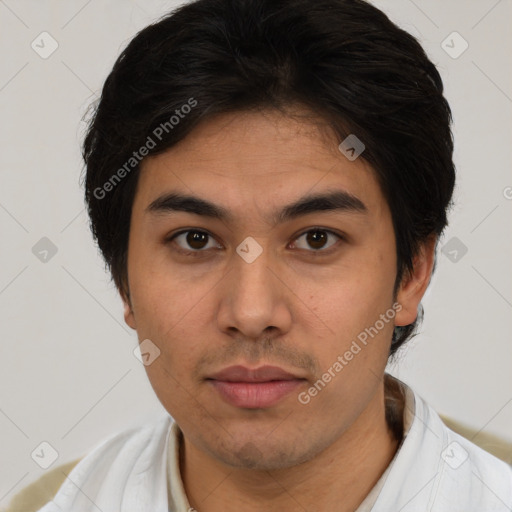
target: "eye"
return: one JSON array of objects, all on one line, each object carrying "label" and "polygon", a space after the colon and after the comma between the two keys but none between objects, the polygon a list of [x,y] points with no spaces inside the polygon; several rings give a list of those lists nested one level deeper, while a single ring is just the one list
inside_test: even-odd
[{"label": "eye", "polygon": [[[315,250],[309,252],[331,252],[326,250],[334,245],[337,242],[335,241],[328,245],[326,245],[330,237],[335,237],[341,241],[343,237],[329,230],[324,229],[320,228],[315,228],[309,230],[301,235],[294,240],[299,240],[304,238],[305,243]],[[300,247],[295,241],[294,245],[301,249],[308,249],[308,247]]]},{"label": "eye", "polygon": [[201,252],[206,252],[204,250],[214,248],[208,245],[209,240],[214,241],[213,237],[207,232],[199,230],[185,230],[187,231],[182,231],[170,237],[169,241],[174,241],[181,248],[181,252],[194,255]]}]

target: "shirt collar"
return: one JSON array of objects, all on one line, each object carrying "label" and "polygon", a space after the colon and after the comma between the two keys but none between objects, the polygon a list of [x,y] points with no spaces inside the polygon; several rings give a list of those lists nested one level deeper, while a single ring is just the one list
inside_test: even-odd
[{"label": "shirt collar", "polygon": [[[402,382],[389,374],[384,374],[385,384],[386,418],[390,429],[401,434],[401,439],[396,453],[394,457],[370,492],[355,512],[370,512],[374,506],[385,484],[392,469],[396,462],[402,446],[411,429],[415,415],[415,397],[412,389],[407,386]],[[397,424],[400,417],[400,425]]]}]

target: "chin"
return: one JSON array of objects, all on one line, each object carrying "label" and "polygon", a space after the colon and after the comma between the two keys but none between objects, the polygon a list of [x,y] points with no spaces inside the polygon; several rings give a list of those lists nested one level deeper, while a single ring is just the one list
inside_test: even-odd
[{"label": "chin", "polygon": [[[236,447],[231,443],[228,442],[222,446],[216,446],[216,449],[210,454],[223,463],[231,467],[238,469],[245,469],[261,471],[267,471],[285,469],[295,466],[308,461],[316,456],[318,452],[313,446],[308,450],[300,443],[294,443],[287,446],[280,442],[270,443],[268,438],[257,441],[255,440],[245,442]],[[301,445],[301,451],[297,452],[297,445]]]}]

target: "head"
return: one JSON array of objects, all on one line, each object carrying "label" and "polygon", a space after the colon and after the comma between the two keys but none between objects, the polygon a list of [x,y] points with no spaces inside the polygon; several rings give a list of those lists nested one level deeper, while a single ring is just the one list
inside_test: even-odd
[{"label": "head", "polygon": [[[183,6],[140,32],[121,54],[106,81],[84,142],[86,198],[92,230],[123,300],[127,324],[137,330],[139,341],[150,339],[162,353],[146,370],[157,396],[188,437],[207,452],[229,464],[277,467],[310,459],[351,426],[374,397],[387,361],[413,334],[421,317],[421,301],[434,267],[436,246],[445,227],[455,181],[450,109],[443,95],[442,78],[417,41],[374,7],[361,0],[199,0]],[[241,408],[226,403],[212,387],[209,378],[225,366],[238,365],[276,364],[304,380],[294,394],[267,408]],[[275,431],[286,416],[294,418]],[[307,431],[310,441],[298,443]]]}]

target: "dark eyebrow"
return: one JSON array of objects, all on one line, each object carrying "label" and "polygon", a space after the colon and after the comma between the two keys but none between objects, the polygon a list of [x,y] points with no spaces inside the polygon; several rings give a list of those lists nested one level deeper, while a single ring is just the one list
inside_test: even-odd
[{"label": "dark eyebrow", "polygon": [[[322,211],[343,211],[353,213],[368,213],[368,208],[360,199],[352,194],[342,190],[325,193],[307,195],[284,207],[279,211],[271,215],[270,222],[275,225],[294,219],[301,216]],[[234,215],[223,207],[201,198],[175,192],[171,192],[162,195],[155,199],[145,210],[150,213],[163,214],[178,211],[186,212],[220,220],[228,223],[234,221]]]},{"label": "dark eyebrow", "polygon": [[297,201],[285,207],[272,217],[274,225],[288,221],[307,214],[323,211],[340,211],[356,213],[367,213],[368,210],[365,204],[357,197],[352,194],[341,190],[326,193],[322,193],[304,196]]},{"label": "dark eyebrow", "polygon": [[228,222],[233,221],[233,216],[229,211],[222,207],[206,200],[190,195],[183,194],[175,192],[171,192],[158,197],[146,208],[146,212],[160,214],[164,214],[176,211],[181,211],[217,219]]}]

